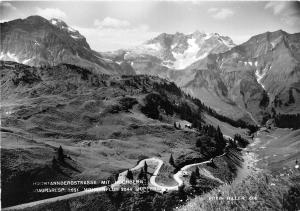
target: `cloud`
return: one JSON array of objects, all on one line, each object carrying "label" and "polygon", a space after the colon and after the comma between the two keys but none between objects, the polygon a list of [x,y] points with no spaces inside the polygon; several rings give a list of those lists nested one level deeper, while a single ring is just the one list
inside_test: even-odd
[{"label": "cloud", "polygon": [[94,49],[98,51],[108,51],[112,50],[125,49],[133,47],[142,43],[146,40],[150,39],[158,35],[158,33],[151,31],[148,25],[144,24],[136,25],[132,25],[129,21],[116,19],[114,18],[108,17],[100,21],[97,18],[94,22],[94,27],[88,27],[90,28],[82,27],[78,27],[74,26],[73,28],[77,29],[83,36],[85,36],[88,42],[92,47]]},{"label": "cloud", "polygon": [[109,17],[106,17],[106,18],[101,21],[100,22],[97,18],[94,22],[94,25],[100,28],[126,28],[130,26],[130,23],[129,22],[125,20],[121,20]]},{"label": "cloud", "polygon": [[35,14],[39,15],[47,19],[55,18],[64,19],[67,17],[66,13],[61,10],[57,8],[43,8],[45,9],[38,7],[36,7],[35,10]]},{"label": "cloud", "polygon": [[285,9],[286,5],[286,3],[284,2],[269,2],[265,5],[265,9],[272,9],[274,14],[277,15]]},{"label": "cloud", "polygon": [[8,2],[0,2],[1,11],[9,10],[14,11],[18,9],[10,3]]},{"label": "cloud", "polygon": [[210,8],[209,7],[208,12],[213,18],[221,20],[225,19],[234,15],[234,11],[230,10],[232,9],[224,8]]},{"label": "cloud", "polygon": [[265,6],[264,8],[267,10],[271,10],[274,15],[279,16],[281,21],[288,25],[293,26],[300,26],[300,2],[295,1],[285,2],[277,2],[273,1],[275,2],[268,2]]},{"label": "cloud", "polygon": [[16,19],[16,15],[18,18],[22,18],[25,17],[22,11],[15,7],[14,4],[13,4],[9,2],[4,2],[0,0],[0,21],[1,23],[13,20],[14,19]]}]

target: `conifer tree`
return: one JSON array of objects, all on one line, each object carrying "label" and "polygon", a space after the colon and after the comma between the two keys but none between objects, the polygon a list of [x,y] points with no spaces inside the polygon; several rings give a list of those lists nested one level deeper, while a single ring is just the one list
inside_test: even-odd
[{"label": "conifer tree", "polygon": [[195,171],[195,175],[198,179],[200,176],[200,174],[199,169],[200,168],[196,167]]},{"label": "conifer tree", "polygon": [[174,157],[173,159],[172,153],[169,160],[169,163],[173,166],[175,166]]},{"label": "conifer tree", "polygon": [[58,160],[62,162],[64,162],[64,155],[63,148],[60,146],[58,149]]},{"label": "conifer tree", "polygon": [[144,178],[144,173],[145,175],[143,168],[141,168],[141,170],[138,176],[138,179],[141,180]]},{"label": "conifer tree", "polygon": [[148,171],[148,165],[146,161],[144,163],[144,171],[146,175]]},{"label": "conifer tree", "polygon": [[197,180],[194,170],[191,174],[189,182],[192,186],[195,186],[197,184]]},{"label": "conifer tree", "polygon": [[126,177],[130,180],[133,180],[133,174],[131,170],[129,169],[128,169]]}]

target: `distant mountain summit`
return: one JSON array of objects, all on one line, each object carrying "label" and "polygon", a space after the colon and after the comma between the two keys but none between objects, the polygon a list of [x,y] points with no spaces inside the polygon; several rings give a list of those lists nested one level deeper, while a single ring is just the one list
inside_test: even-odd
[{"label": "distant mountain summit", "polygon": [[[235,46],[231,38],[214,33],[207,34],[203,32],[195,31],[194,33],[188,34],[179,33],[171,34],[163,33],[154,38],[149,40],[138,46],[128,49],[122,49],[111,52],[101,52],[102,57],[113,61],[119,63],[125,62],[131,65],[131,66],[137,74],[143,74],[154,75],[173,80],[177,82],[177,76],[180,71],[183,71],[194,63],[205,58],[210,54],[214,54],[224,52]],[[180,86],[185,82],[179,82]],[[183,79],[186,83],[184,75]]]},{"label": "distant mountain summit", "polygon": [[[145,54],[154,56],[162,60],[162,65],[174,69],[183,69],[187,67],[196,61],[206,56],[211,53],[220,53],[228,50],[235,46],[231,38],[219,35],[218,33],[212,33],[208,34],[196,31],[191,34],[187,34],[179,33],[171,34],[163,33],[158,36],[131,50],[132,53],[137,54]],[[127,55],[130,56],[130,53]]]},{"label": "distant mountain summit", "polygon": [[112,61],[106,60],[98,53],[92,50],[84,37],[77,31],[68,26],[66,23],[58,19],[54,19],[48,20],[39,16],[31,16],[25,19],[19,19],[3,23],[1,23],[1,37],[0,60],[5,60],[14,61],[25,64],[37,66],[46,65],[56,65],[60,63],[65,63],[74,64],[94,70],[100,73],[115,74],[131,74],[135,72],[131,69],[124,69],[119,65]]}]

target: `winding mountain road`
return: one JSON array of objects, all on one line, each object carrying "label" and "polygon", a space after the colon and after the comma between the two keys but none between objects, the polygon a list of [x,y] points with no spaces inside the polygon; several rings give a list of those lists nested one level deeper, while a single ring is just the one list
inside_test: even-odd
[{"label": "winding mountain road", "polygon": [[[161,159],[155,157],[149,158],[140,161],[136,166],[129,170],[134,171],[144,167],[145,161],[148,164],[156,164],[155,170],[153,174],[150,178],[150,184],[154,187],[149,188],[157,192],[163,193],[167,191],[172,191],[177,190],[183,184],[183,180],[181,178],[186,170],[192,167],[212,162],[213,158],[209,160],[198,163],[190,164],[183,167],[173,176],[174,179],[178,184],[174,186],[163,186],[156,183],[156,178],[158,175],[161,168],[164,163]],[[27,208],[32,208],[36,206],[49,204],[55,202],[57,202],[68,199],[82,196],[93,193],[99,192],[103,192],[107,190],[107,186],[102,186],[104,187],[100,187],[69,194],[64,195],[37,201],[31,202],[10,207],[4,208],[2,209],[3,211],[8,210],[21,210]],[[122,184],[126,180],[126,176],[128,171],[127,170],[119,174],[117,181],[111,185],[111,188],[115,188]],[[229,136],[224,135],[224,138],[228,138],[233,139]],[[223,154],[215,157],[220,157],[226,154],[224,152]]]}]

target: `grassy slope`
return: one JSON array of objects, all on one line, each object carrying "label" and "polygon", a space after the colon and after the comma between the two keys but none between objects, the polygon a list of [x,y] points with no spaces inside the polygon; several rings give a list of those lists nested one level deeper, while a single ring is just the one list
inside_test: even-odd
[{"label": "grassy slope", "polygon": [[300,204],[295,197],[299,197],[300,193],[300,188],[299,184],[300,180],[300,175],[299,171],[293,171],[293,173],[289,172],[289,176],[280,177],[272,176],[268,174],[260,173],[256,175],[251,175],[244,180],[233,185],[223,185],[216,189],[200,197],[193,199],[186,205],[178,209],[180,211],[189,211],[214,210],[218,211],[225,210],[272,210],[276,211],[283,210],[296,210],[300,208]]},{"label": "grassy slope", "polygon": [[[175,159],[180,155],[183,163],[185,155],[199,159],[205,159],[194,146],[199,133],[189,129],[179,130],[173,127],[174,121],[181,121],[176,113],[172,116],[161,113],[161,120],[155,120],[147,117],[139,110],[144,104],[144,99],[148,92],[153,92],[153,83],[168,83],[156,77],[138,76],[134,77],[96,76],[78,67],[64,65],[54,68],[39,69],[23,66],[18,66],[14,63],[6,63],[1,69],[2,79],[1,84],[2,104],[1,111],[2,143],[1,160],[5,161],[1,167],[2,172],[3,190],[13,190],[8,192],[3,191],[3,205],[12,204],[39,199],[41,195],[28,195],[23,192],[17,193],[23,197],[12,197],[16,192],[12,186],[17,180],[22,182],[22,175],[30,179],[25,182],[23,191],[27,191],[33,181],[76,179],[97,181],[108,178],[112,174],[134,166],[138,160],[147,157],[159,157],[167,163],[172,152]],[[66,160],[67,165],[59,164],[59,168],[54,168],[51,161],[57,154],[56,150],[59,146],[63,147],[65,154],[71,158]],[[173,101],[187,100],[193,108],[197,108],[188,100],[171,93],[167,96]],[[6,204],[5,199],[10,199]],[[48,197],[48,194],[41,197]]]},{"label": "grassy slope", "polygon": [[258,143],[256,147],[257,148],[256,152],[258,155],[258,157],[261,161],[258,163],[259,167],[269,169],[280,174],[280,171],[284,168],[289,168],[294,165],[296,159],[299,159],[300,153],[299,151],[300,129],[292,131],[288,129],[282,129],[278,128],[269,132],[262,132],[258,137],[260,138]]},{"label": "grassy slope", "polygon": [[251,122],[251,119],[247,116],[245,115],[244,111],[243,111],[236,105],[231,104],[222,99],[218,96],[216,96],[205,88],[195,89],[194,91],[191,87],[190,89],[185,89],[186,92],[191,94],[192,96],[197,98],[204,102],[207,106],[208,105],[218,111],[216,112],[225,116],[228,116],[233,119],[243,119],[247,121]]},{"label": "grassy slope", "polygon": [[234,127],[228,123],[222,122],[214,117],[210,116],[206,114],[205,115],[205,121],[209,124],[216,126],[219,126],[223,134],[226,135],[233,137],[234,137],[234,134],[238,134],[237,133],[242,135],[247,136],[248,132],[248,130],[242,128],[238,128]]}]

